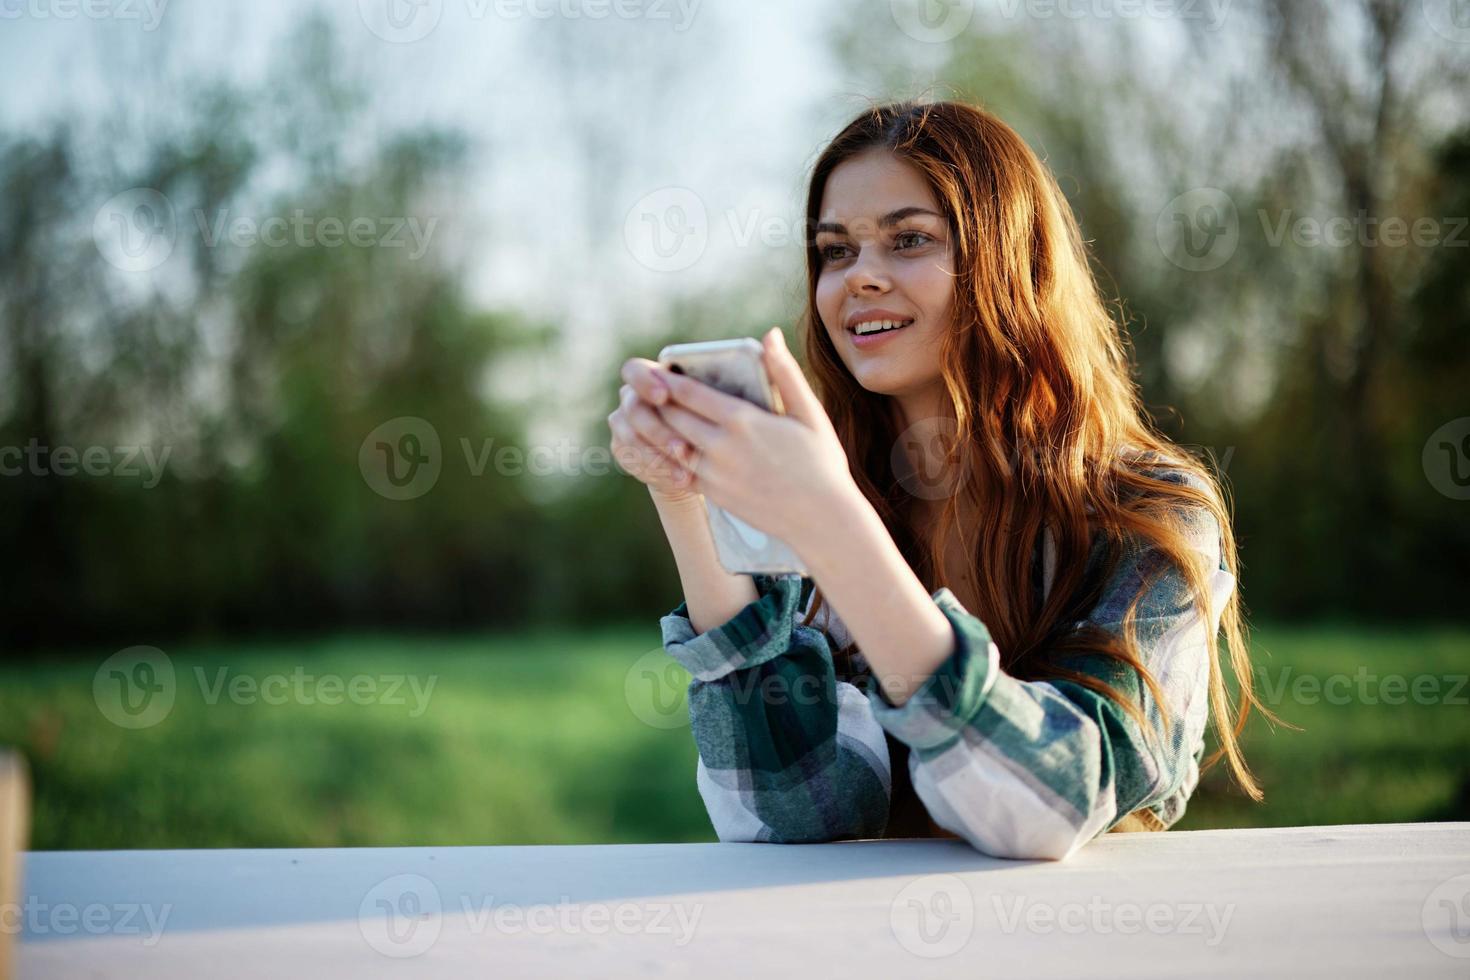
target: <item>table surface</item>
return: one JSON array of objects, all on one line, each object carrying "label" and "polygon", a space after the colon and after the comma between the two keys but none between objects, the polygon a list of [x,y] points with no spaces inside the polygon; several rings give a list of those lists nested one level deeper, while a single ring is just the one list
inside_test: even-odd
[{"label": "table surface", "polygon": [[691,844],[77,852],[28,853],[19,915],[23,915],[18,977],[368,977],[382,975],[745,977],[764,968],[822,976],[1261,976],[1470,977],[1470,822],[1105,834],[1062,863],[988,858],[956,840],[858,841],[811,845]]}]

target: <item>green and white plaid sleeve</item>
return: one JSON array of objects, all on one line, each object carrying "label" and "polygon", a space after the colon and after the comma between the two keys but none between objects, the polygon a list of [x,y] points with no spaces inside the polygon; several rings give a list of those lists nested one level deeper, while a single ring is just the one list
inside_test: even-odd
[{"label": "green and white plaid sleeve", "polygon": [[930,594],[955,631],[955,651],[901,707],[889,703],[872,674],[862,689],[836,681],[827,638],[818,629],[795,625],[802,578],[755,576],[759,598],[725,624],[694,636],[683,604],[661,620],[665,649],[690,671],[689,706],[699,754],[698,786],[721,841],[810,842],[881,836],[887,820],[892,775],[884,731],[909,746],[908,765],[912,786],[934,820],[987,855],[1062,860],[1136,810],[1150,809],[1166,826],[1178,821],[1197,782],[1207,716],[1210,669],[1221,614],[1236,582],[1222,561],[1220,528],[1203,510],[1192,523],[1193,546],[1209,575],[1210,610],[1197,607],[1181,576],[1155,549],[1136,547],[1119,560],[1093,609],[1083,621],[1121,635],[1126,606],[1152,578],[1134,619],[1141,657],[1165,695],[1157,703],[1134,672],[1101,655],[1070,653],[1066,665],[1103,680],[1144,709],[1153,740],[1113,700],[1072,681],[1023,681],[1004,672],[987,627],[945,587]]},{"label": "green and white plaid sleeve", "polygon": [[828,640],[820,630],[797,623],[803,578],[795,574],[780,576],[753,575],[758,597],[725,623],[695,635],[684,602],[660,620],[665,650],[692,674],[687,696],[698,756],[695,781],[720,841],[806,843],[881,836],[887,822],[891,784],[887,743],[863,693],[851,684],[837,681]]},{"label": "green and white plaid sleeve", "polygon": [[[1141,729],[1113,700],[1071,681],[1025,682],[1000,670],[1000,655],[984,623],[966,610],[947,588],[934,596],[957,635],[955,653],[901,706],[891,705],[872,676],[865,690],[880,726],[911,747],[909,766],[913,787],[933,819],[988,855],[1061,860],[1138,808],[1150,808],[1167,826],[1178,820],[1196,783],[1207,714],[1211,654],[1223,606],[1234,587],[1234,577],[1222,566],[1218,524],[1204,512],[1195,526],[1195,543],[1209,577],[1212,608],[1208,616],[1191,601],[1179,570],[1166,567],[1156,550],[1136,548],[1122,558],[1087,620],[1121,636],[1123,612],[1150,573],[1162,569],[1158,582],[1142,600],[1135,621],[1142,659],[1164,691],[1166,704],[1157,704],[1134,672],[1100,655],[1071,655],[1066,665],[1104,680],[1140,705],[1159,738],[1147,743]],[[1166,739],[1161,722],[1166,711],[1173,724]]]}]

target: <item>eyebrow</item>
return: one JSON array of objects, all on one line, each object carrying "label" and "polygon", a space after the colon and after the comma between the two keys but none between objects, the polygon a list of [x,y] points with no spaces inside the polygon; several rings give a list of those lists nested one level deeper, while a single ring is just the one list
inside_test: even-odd
[{"label": "eyebrow", "polygon": [[[879,219],[879,227],[886,229],[909,217],[921,214],[942,218],[943,216],[929,209],[916,206],[907,206],[893,211]],[[847,227],[839,223],[819,223],[816,227],[816,234],[825,232],[837,234],[847,234]]]}]

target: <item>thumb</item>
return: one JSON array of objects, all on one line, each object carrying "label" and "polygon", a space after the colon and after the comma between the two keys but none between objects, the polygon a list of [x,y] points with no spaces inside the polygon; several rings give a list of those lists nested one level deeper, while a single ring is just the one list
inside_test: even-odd
[{"label": "thumb", "polygon": [[763,340],[766,366],[772,382],[779,392],[786,413],[811,428],[831,431],[830,420],[787,345],[781,328],[777,326],[768,331]]}]

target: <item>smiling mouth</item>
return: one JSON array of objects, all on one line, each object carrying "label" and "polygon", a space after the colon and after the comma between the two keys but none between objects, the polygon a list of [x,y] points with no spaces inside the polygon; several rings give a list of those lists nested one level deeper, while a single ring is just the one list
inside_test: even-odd
[{"label": "smiling mouth", "polygon": [[915,321],[911,319],[901,320],[873,321],[860,324],[854,327],[851,332],[859,337],[894,331],[912,325]]}]

